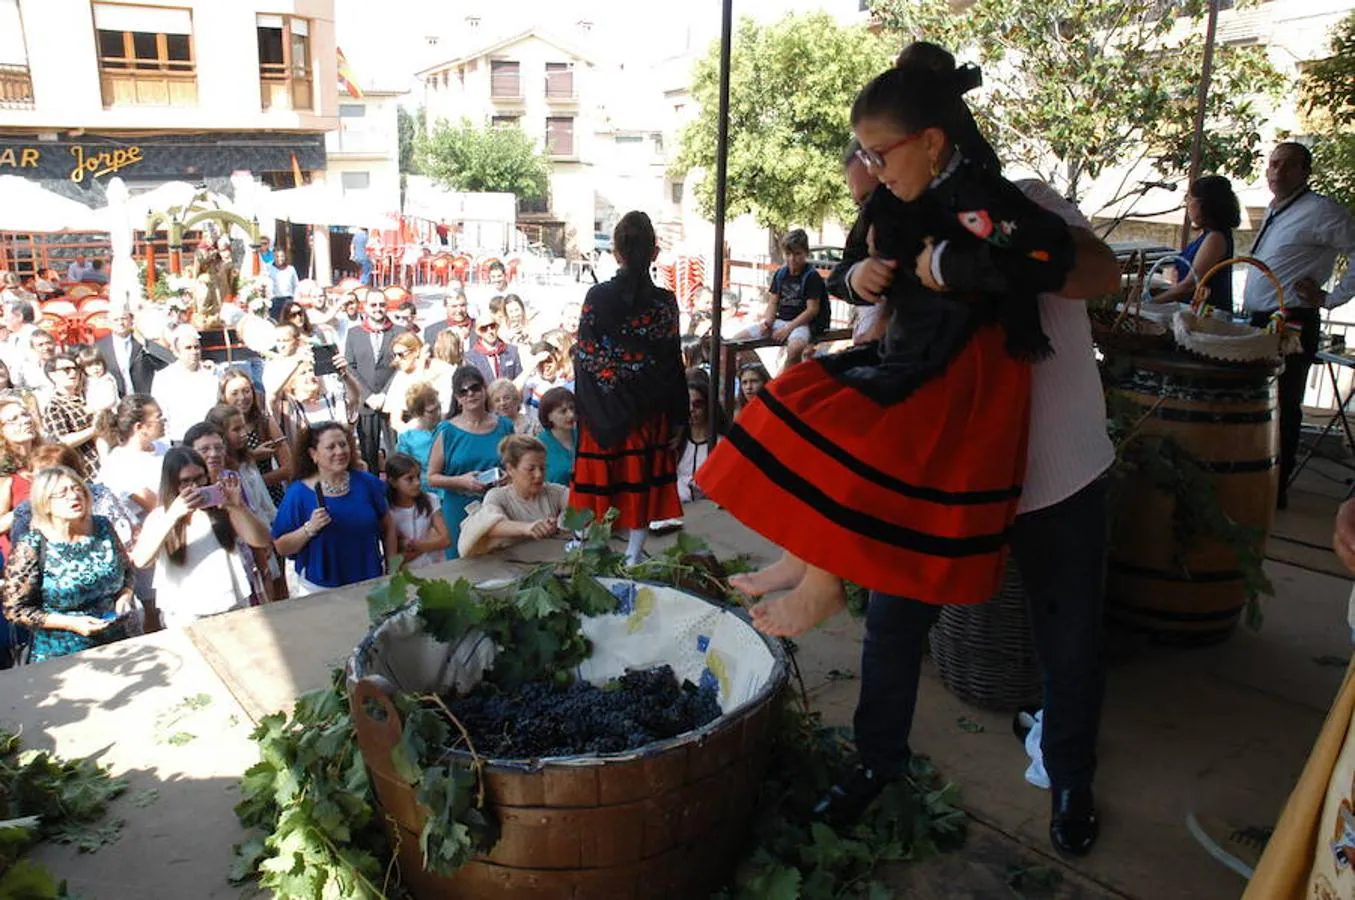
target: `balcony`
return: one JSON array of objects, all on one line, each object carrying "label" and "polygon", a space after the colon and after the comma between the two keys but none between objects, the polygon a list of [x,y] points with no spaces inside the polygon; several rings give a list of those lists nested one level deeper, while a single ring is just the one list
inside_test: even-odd
[{"label": "balcony", "polygon": [[314,105],[310,70],[304,67],[293,67],[290,71],[283,64],[261,63],[259,73],[261,93],[261,106],[263,110],[288,110],[311,111]]},{"label": "balcony", "polygon": [[28,67],[17,65],[0,65],[0,109],[35,109],[35,104],[32,83]]}]

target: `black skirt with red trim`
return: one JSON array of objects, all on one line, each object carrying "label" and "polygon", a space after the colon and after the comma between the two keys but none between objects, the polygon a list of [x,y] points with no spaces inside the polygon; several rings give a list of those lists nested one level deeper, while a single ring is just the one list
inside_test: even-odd
[{"label": "black skirt with red trim", "polygon": [[682,517],[682,508],[676,486],[676,456],[671,444],[671,423],[667,413],[648,418],[616,447],[604,448],[598,443],[584,422],[579,423],[573,482],[570,487],[570,505],[575,508],[592,510],[596,519],[601,519],[608,509],[615,507],[620,513],[613,526],[625,528],[647,528],[651,522]]},{"label": "black skirt with red trim", "polygon": [[937,604],[983,603],[995,594],[1001,582],[1009,528],[1015,516],[1025,464],[1030,392],[1030,364],[1012,358],[1004,349],[1004,332],[996,325],[981,326],[941,374],[920,385],[901,402],[883,405],[832,376],[820,361],[802,362],[768,384],[741,414],[695,477],[700,489],[743,523],[808,563],[874,590]]}]

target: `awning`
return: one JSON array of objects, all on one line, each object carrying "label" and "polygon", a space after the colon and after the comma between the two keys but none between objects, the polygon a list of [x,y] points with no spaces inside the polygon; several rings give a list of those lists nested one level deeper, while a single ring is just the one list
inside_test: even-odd
[{"label": "awning", "polygon": [[50,191],[33,181],[14,175],[0,175],[0,231],[17,232],[55,232],[66,231],[89,232],[108,232],[108,216],[106,210],[94,210],[83,204]]}]

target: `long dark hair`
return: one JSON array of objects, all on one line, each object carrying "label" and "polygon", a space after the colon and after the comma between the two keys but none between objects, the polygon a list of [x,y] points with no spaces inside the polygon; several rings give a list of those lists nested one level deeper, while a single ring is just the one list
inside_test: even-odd
[{"label": "long dark hair", "polygon": [[[420,472],[422,468],[421,464],[412,456],[402,453],[395,453],[388,459],[385,472],[387,477],[387,496],[389,504],[394,505],[396,494],[394,482],[405,475]],[[431,501],[426,491],[421,491],[415,499],[415,508],[420,514],[431,515],[432,511]]]},{"label": "long dark hair", "polygon": [[224,442],[226,459],[228,467],[238,469],[243,465],[251,461],[248,447],[232,448],[227,432],[231,420],[237,416],[245,417],[240,410],[233,405],[226,403],[220,403],[209,410],[203,422],[214,425],[220,432]]},{"label": "long dark hair", "polygon": [[626,294],[626,305],[633,305],[642,288],[651,285],[650,267],[657,245],[657,241],[653,225],[647,214],[642,211],[632,210],[624,215],[613,231],[613,247],[621,260],[623,278],[633,289]]},{"label": "long dark hair", "polygon": [[1220,230],[1230,230],[1238,227],[1241,221],[1240,204],[1228,178],[1220,175],[1207,175],[1199,178],[1190,185],[1189,194],[1199,200],[1202,226],[1207,229]]},{"label": "long dark hair", "polygon": [[[277,324],[288,324],[297,328],[300,335],[309,338],[313,335],[313,328],[304,306],[294,300],[288,300],[280,310]],[[303,312],[301,325],[296,325],[291,320],[292,309],[299,309]]]},{"label": "long dark hair", "polygon": [[[716,419],[716,435],[723,436],[728,433],[730,423],[727,415],[713,391],[708,379],[688,377],[686,384],[688,391],[700,394],[704,399],[707,405],[707,421],[709,416],[709,411],[713,405],[717,412]],[[692,439],[690,419],[683,428],[682,439],[684,443]]]},{"label": "long dark hair", "polygon": [[355,469],[359,455],[354,437],[349,428],[337,422],[330,421],[318,423],[310,427],[303,426],[298,433],[293,450],[294,470],[293,481],[301,481],[317,473],[318,467],[312,458],[309,451],[317,447],[322,436],[329,431],[338,430],[344,433],[349,443],[350,456],[349,463],[349,471]]},{"label": "long dark hair", "polygon": [[940,128],[957,148],[962,157],[979,166],[997,173],[1002,169],[995,151],[979,131],[972,114],[961,95],[981,83],[981,74],[976,66],[968,65],[957,68],[952,54],[937,45],[926,42],[914,42],[901,52],[893,68],[876,77],[858,94],[851,111],[851,121],[854,126],[864,119],[881,119],[910,134],[932,127]]},{"label": "long dark hair", "polygon": [[129,394],[121,399],[115,407],[100,412],[95,423],[96,432],[107,442],[110,448],[122,446],[130,437],[136,426],[141,425],[146,419],[149,408],[154,407],[158,409],[158,403],[152,396],[145,394]]},{"label": "long dark hair", "polygon": [[[169,449],[163,459],[159,495],[161,507],[167,511],[179,495],[181,470],[190,465],[199,466],[206,475],[208,466],[198,453],[185,444]],[[165,540],[163,548],[172,564],[181,565],[186,563],[186,532],[189,516],[180,520],[173,525]],[[209,516],[212,529],[220,545],[228,551],[235,548],[236,535],[228,514],[222,507],[201,510]]]}]

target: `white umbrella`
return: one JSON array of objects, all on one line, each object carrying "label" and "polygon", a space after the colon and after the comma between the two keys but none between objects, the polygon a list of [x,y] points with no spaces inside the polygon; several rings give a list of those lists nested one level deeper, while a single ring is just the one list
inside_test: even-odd
[{"label": "white umbrella", "polygon": [[56,194],[25,178],[13,175],[0,175],[0,231],[21,232],[48,232],[71,231],[102,232],[108,230],[107,217],[102,210],[94,210],[75,200]]}]

